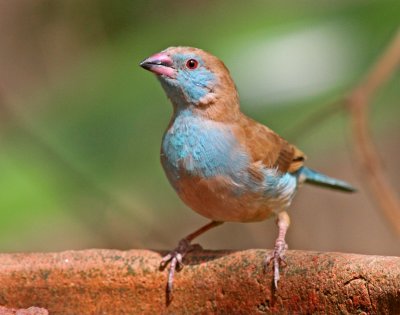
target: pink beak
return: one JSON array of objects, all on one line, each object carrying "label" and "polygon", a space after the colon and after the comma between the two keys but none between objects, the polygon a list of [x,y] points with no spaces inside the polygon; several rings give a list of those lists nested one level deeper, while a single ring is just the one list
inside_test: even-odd
[{"label": "pink beak", "polygon": [[157,75],[163,75],[172,78],[176,77],[175,76],[175,70],[173,67],[173,61],[167,54],[163,53],[157,53],[146,59],[141,62],[140,65],[141,67],[154,73]]}]

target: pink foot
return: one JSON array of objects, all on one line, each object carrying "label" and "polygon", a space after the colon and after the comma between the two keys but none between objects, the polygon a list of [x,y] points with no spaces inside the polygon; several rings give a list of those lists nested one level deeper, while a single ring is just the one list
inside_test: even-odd
[{"label": "pink foot", "polygon": [[271,262],[272,260],[273,262],[274,276],[274,286],[277,290],[278,286],[278,282],[280,278],[279,268],[282,263],[286,267],[285,253],[288,247],[284,240],[277,240],[275,244],[275,246],[274,250],[265,257],[264,266],[266,272],[267,268]]},{"label": "pink foot", "polygon": [[169,262],[170,264],[168,273],[167,288],[167,299],[169,302],[172,298],[172,291],[173,287],[174,275],[176,270],[181,270],[184,266],[183,262],[182,262],[185,255],[196,248],[201,248],[200,244],[191,244],[188,240],[184,238],[179,242],[177,247],[165,256],[162,259],[160,263],[160,268],[161,270],[165,269]]}]

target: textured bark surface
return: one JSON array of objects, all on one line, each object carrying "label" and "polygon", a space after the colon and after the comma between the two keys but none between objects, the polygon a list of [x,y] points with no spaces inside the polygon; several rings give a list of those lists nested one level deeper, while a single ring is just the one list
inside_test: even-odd
[{"label": "textured bark surface", "polygon": [[4,307],[0,306],[0,315],[49,315],[48,311],[42,308],[34,307],[30,307],[26,309],[17,309]]},{"label": "textured bark surface", "polygon": [[158,268],[161,256],[160,252],[145,250],[119,251],[115,250],[87,250],[56,253],[0,254],[0,304],[12,308],[44,307],[51,314],[120,314],[243,313],[267,314],[272,312],[285,313],[343,313],[400,314],[400,257],[371,256],[337,253],[325,253],[298,251],[287,251],[287,267],[282,268],[278,291],[272,290],[272,269],[264,274],[262,265],[266,250],[228,251],[196,251],[186,256],[184,269],[176,274],[173,300],[167,307],[165,293],[166,271],[161,272]]}]

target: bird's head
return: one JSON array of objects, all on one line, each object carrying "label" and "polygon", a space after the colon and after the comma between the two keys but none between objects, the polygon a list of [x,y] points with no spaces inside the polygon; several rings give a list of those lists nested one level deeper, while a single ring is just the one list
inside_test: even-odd
[{"label": "bird's head", "polygon": [[171,47],[159,53],[155,54],[141,62],[140,66],[156,74],[168,96],[177,110],[191,107],[204,110],[214,105],[220,107],[229,102],[231,107],[238,107],[238,98],[235,86],[227,68],[218,58],[200,49],[189,47]]}]

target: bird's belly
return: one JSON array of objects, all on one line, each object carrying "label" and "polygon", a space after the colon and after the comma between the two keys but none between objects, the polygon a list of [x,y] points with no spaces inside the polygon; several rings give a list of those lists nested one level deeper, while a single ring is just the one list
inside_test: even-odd
[{"label": "bird's belly", "polygon": [[212,220],[219,221],[244,222],[261,221],[266,219],[272,215],[286,209],[289,206],[297,188],[297,181],[295,177],[289,174],[284,175],[267,179],[257,183],[249,181],[248,177],[246,173],[241,173],[234,178],[224,175],[219,175],[207,178],[188,174],[182,174],[178,177],[168,176],[169,180],[179,196],[185,204],[198,213]]},{"label": "bird's belly", "polygon": [[247,222],[264,220],[273,214],[273,207],[267,203],[261,192],[243,191],[239,194],[237,188],[229,179],[222,176],[218,176],[211,178],[184,177],[176,182],[176,190],[180,198],[192,209],[201,215],[215,221]]}]

